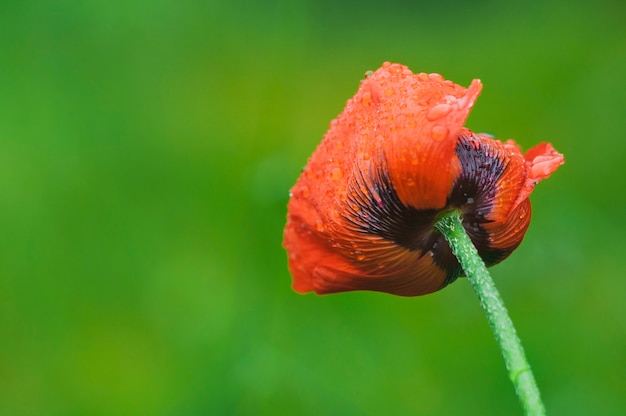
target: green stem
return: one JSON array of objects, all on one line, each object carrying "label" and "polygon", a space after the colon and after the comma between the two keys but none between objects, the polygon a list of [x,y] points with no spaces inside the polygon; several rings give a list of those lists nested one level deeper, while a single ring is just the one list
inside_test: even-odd
[{"label": "green stem", "polygon": [[509,375],[526,415],[533,416],[545,415],[545,411],[536,382],[515,329],[502,300],[485,265],[469,237],[465,231],[458,210],[443,215],[434,226],[444,235],[478,297],[487,317],[490,326],[500,347]]}]

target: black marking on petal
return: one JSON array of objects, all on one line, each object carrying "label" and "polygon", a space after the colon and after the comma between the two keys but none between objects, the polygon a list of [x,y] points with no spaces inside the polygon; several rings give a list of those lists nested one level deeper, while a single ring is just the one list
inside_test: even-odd
[{"label": "black marking on petal", "polygon": [[462,213],[464,227],[487,265],[495,264],[503,257],[504,251],[489,247],[489,235],[482,225],[490,221],[486,218],[491,212],[497,197],[498,181],[508,166],[508,157],[503,149],[496,149],[475,136],[466,136],[461,134],[458,139],[457,145],[455,150],[461,166],[461,173],[455,182],[447,203],[449,207],[460,209]]},{"label": "black marking on petal", "polygon": [[454,281],[462,273],[459,263],[453,255],[445,239],[434,227],[437,215],[442,211],[433,209],[421,210],[403,204],[399,198],[391,182],[384,163],[374,164],[375,170],[371,169],[367,172],[359,171],[349,190],[349,203],[353,208],[345,218],[354,227],[353,231],[380,236],[395,243],[406,250],[413,251],[421,250],[424,255],[431,255],[438,266],[448,274],[442,288]]},{"label": "black marking on petal", "polygon": [[430,241],[429,237],[437,210],[419,210],[403,204],[400,200],[382,163],[376,171],[365,173],[360,171],[350,191],[350,202],[355,203],[359,210],[355,210],[345,218],[361,232],[376,235],[392,241],[410,251],[422,249]]},{"label": "black marking on petal", "polygon": [[460,134],[455,151],[459,160],[462,171],[455,183],[447,204],[453,206],[466,208],[465,215],[471,215],[479,223],[484,222],[485,217],[490,213],[497,195],[497,182],[507,167],[507,157],[498,150],[481,141],[474,137],[470,137]]}]

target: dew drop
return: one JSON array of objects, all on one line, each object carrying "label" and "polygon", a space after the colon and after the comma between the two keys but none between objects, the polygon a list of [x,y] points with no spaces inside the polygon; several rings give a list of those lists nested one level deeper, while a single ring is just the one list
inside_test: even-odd
[{"label": "dew drop", "polygon": [[438,104],[430,109],[426,116],[427,119],[433,121],[441,118],[448,114],[451,110],[451,106],[448,104]]},{"label": "dew drop", "polygon": [[370,154],[368,152],[364,152],[362,156],[363,160],[369,160],[370,158]]},{"label": "dew drop", "polygon": [[444,80],[443,76],[437,73],[430,73],[428,75],[430,79],[430,80],[438,82],[443,82]]},{"label": "dew drop", "polygon": [[331,177],[332,179],[337,181],[341,179],[343,176],[342,170],[339,168],[333,168],[331,171]]},{"label": "dew drop", "polygon": [[372,97],[370,91],[363,93],[361,100],[361,103],[366,106],[369,106],[372,102]]},{"label": "dew drop", "polygon": [[394,94],[394,90],[390,88],[384,91],[385,96],[390,96]]},{"label": "dew drop", "polygon": [[466,204],[474,204],[474,198],[470,197],[468,197],[466,202],[468,203]]},{"label": "dew drop", "polygon": [[448,134],[448,128],[443,126],[437,125],[432,128],[431,132],[433,140],[438,141],[442,141],[447,138]]}]

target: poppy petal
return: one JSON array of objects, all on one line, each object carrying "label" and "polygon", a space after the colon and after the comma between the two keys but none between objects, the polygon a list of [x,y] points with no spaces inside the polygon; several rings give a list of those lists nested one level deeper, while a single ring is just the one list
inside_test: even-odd
[{"label": "poppy petal", "polygon": [[537,183],[549,177],[558,167],[564,163],[564,156],[555,150],[550,143],[543,142],[528,150],[524,156],[526,161],[527,171],[527,178],[518,196],[517,201],[519,203],[528,197],[532,192]]},{"label": "poppy petal", "polygon": [[489,236],[488,244],[489,248],[488,253],[481,253],[481,255],[488,265],[496,264],[508,257],[520,244],[530,224],[531,212],[530,199],[526,199],[519,204],[506,216],[491,222],[485,223],[483,226]]},{"label": "poppy petal", "polygon": [[326,262],[313,267],[314,289],[317,294],[334,293],[357,290],[379,291],[401,296],[416,296],[434,292],[445,286],[447,276],[445,271],[435,266],[431,256],[423,255],[419,252],[409,252],[405,250],[399,250],[397,246],[380,247],[384,251],[383,255],[377,258],[377,262],[382,268],[372,269],[373,264],[354,271],[335,269]]}]

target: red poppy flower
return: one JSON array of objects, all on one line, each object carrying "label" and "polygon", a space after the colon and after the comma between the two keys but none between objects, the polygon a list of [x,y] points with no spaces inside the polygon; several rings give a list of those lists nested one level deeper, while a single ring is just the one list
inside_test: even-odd
[{"label": "red poppy flower", "polygon": [[493,265],[507,257],[520,243],[529,225],[531,209],[528,197],[537,183],[551,174],[565,159],[548,143],[539,144],[524,155],[513,141],[501,142],[483,134],[476,134],[462,127],[482,87],[477,79],[466,89],[436,74],[414,74],[404,65],[386,63],[362,82],[356,95],[348,101],[344,111],[331,123],[330,128],[291,191],[284,240],[295,290],[302,293],[313,291],[319,294],[356,290],[380,291],[405,296],[423,295],[439,290],[463,274],[462,270],[444,238],[433,226],[440,214],[453,209],[461,210],[464,226],[486,264]]}]

